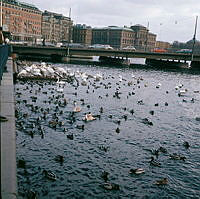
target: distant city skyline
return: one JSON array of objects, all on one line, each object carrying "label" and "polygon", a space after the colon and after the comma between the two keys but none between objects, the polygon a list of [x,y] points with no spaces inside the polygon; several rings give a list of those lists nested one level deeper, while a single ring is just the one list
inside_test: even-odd
[{"label": "distant city skyline", "polygon": [[[200,1],[192,0],[167,0],[169,1],[161,0],[160,1],[154,0],[67,0],[69,1],[63,0],[56,1],[44,0],[24,0],[25,2],[34,4],[37,7],[43,11],[46,10],[62,14],[69,17],[69,13],[70,7],[72,10],[71,17],[75,24],[85,24],[94,27],[99,27],[115,25],[116,26],[129,26],[137,24],[140,24],[147,27],[149,21],[149,28],[150,32],[157,34],[157,40],[172,42],[174,41],[185,42],[192,39],[194,34],[195,18],[199,13]],[[199,22],[198,22],[196,39],[199,40],[200,30]]]}]

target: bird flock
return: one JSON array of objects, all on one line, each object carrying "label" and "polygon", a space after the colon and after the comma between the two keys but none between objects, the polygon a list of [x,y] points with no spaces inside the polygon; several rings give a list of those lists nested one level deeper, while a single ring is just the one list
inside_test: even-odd
[{"label": "bird flock", "polygon": [[[109,97],[115,100],[119,100],[123,98],[124,92],[121,88],[123,86],[130,88],[126,95],[126,100],[137,95],[138,91],[141,87],[148,88],[149,83],[145,82],[143,77],[137,77],[132,73],[128,79],[120,74],[116,77],[111,74],[94,73],[82,72],[78,70],[74,71],[71,69],[44,63],[18,63],[22,70],[18,73],[19,82],[15,89],[16,99],[16,125],[18,132],[22,132],[32,138],[39,135],[43,140],[48,134],[47,127],[55,131],[59,130],[65,134],[67,140],[74,140],[77,136],[69,130],[73,127],[84,132],[90,122],[98,122],[104,117],[105,109],[103,100],[107,100]],[[166,147],[161,146],[157,149],[147,149],[149,155],[149,159],[148,163],[150,167],[162,167],[162,162],[159,161],[159,156],[165,155],[168,158],[175,161],[180,161],[184,163],[187,159],[184,155],[176,153],[169,153]],[[121,124],[133,118],[136,112],[133,107],[127,107],[120,110],[119,117],[117,117],[111,113],[107,115],[107,119],[117,126],[113,131],[113,135],[122,133]],[[99,175],[103,180],[99,186],[106,190],[120,190],[121,185],[109,180],[110,173],[106,169]],[[184,98],[190,90],[185,88],[183,84],[178,84],[174,89],[175,94],[184,102],[195,103],[196,99],[193,97],[189,99]],[[81,98],[81,88],[85,91],[87,95],[91,97],[93,93],[98,93],[98,99],[102,101],[102,105],[93,112],[92,105],[88,103],[88,98]],[[161,106],[159,102],[154,103],[155,110],[148,110],[150,114],[145,117],[140,119],[140,123],[149,127],[154,126],[154,122],[150,118],[149,115],[154,116],[156,113],[156,107]],[[41,175],[51,181],[56,181],[60,178],[50,169],[43,168]],[[145,168],[135,167],[128,170],[130,177],[143,175],[147,172]],[[171,181],[164,175],[163,177],[152,182],[151,184],[165,186]],[[57,154],[53,160],[64,165],[66,161],[63,154]],[[26,169],[27,164],[24,158],[18,158],[18,168],[22,168]],[[136,99],[135,104],[142,109],[145,104],[145,99]],[[111,146],[99,145],[98,149],[108,154]],[[187,151],[191,147],[189,141],[185,140],[182,144]],[[162,89],[162,83],[154,85],[155,89]],[[31,190],[28,194],[32,197],[37,195]],[[73,88],[73,92],[67,93],[68,87]],[[100,89],[105,89],[106,95],[101,94]],[[170,106],[166,99],[164,103],[165,107]],[[110,92],[110,89],[115,86],[114,92]],[[194,90],[193,93],[199,93],[199,90]],[[199,121],[199,117],[196,117],[196,121]],[[23,141],[23,148],[26,141]],[[170,93],[167,89],[166,94]],[[26,92],[26,98],[23,97]],[[69,96],[73,96],[71,100]],[[26,106],[26,109],[21,108]]]}]

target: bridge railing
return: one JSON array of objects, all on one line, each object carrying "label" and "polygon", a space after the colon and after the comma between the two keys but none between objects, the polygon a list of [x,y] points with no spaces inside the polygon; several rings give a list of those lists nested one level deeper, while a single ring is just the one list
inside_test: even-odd
[{"label": "bridge railing", "polygon": [[6,63],[8,58],[9,52],[9,46],[7,45],[0,45],[0,83],[1,85],[1,81],[3,74],[4,70],[5,72],[6,67]]}]

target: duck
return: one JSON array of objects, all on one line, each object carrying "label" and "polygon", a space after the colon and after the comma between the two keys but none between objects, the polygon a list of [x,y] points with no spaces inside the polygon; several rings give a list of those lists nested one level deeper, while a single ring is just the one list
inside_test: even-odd
[{"label": "duck", "polygon": [[185,141],[183,144],[184,147],[188,149],[190,146],[189,142]]},{"label": "duck", "polygon": [[45,176],[47,178],[54,181],[57,179],[56,175],[52,172],[51,171],[43,170],[43,173]]},{"label": "duck", "polygon": [[167,149],[161,146],[161,148],[160,146],[158,150],[163,153],[167,153]]},{"label": "duck", "polygon": [[169,103],[165,102],[165,106],[168,106],[168,104]]},{"label": "duck", "polygon": [[134,113],[134,109],[131,109],[130,112],[133,116]]},{"label": "duck", "polygon": [[120,188],[118,184],[112,183],[104,183],[103,186],[104,189],[109,190],[119,190]]},{"label": "duck", "polygon": [[157,88],[161,88],[159,87],[163,84],[159,83],[158,84],[156,87]]},{"label": "duck", "polygon": [[105,152],[107,152],[109,150],[109,146],[106,146],[103,145],[99,146],[99,149]]},{"label": "duck", "polygon": [[108,181],[108,177],[109,173],[105,171],[103,171],[101,175],[101,176],[104,180],[106,183]]},{"label": "duck", "polygon": [[98,112],[103,113],[103,107],[100,107],[100,111]]},{"label": "duck", "polygon": [[154,111],[152,110],[148,112],[152,115],[154,115]]},{"label": "duck", "polygon": [[68,139],[73,140],[74,138],[73,134],[68,134],[67,137]]},{"label": "duck", "polygon": [[117,126],[116,133],[120,133],[120,130]]},{"label": "duck", "polygon": [[131,174],[137,174],[137,175],[145,173],[145,170],[142,168],[138,168],[136,169],[130,169],[129,172]]},{"label": "duck", "polygon": [[160,167],[161,165],[161,163],[160,163],[153,158],[155,157],[151,157],[150,164],[154,166]]},{"label": "duck", "polygon": [[17,167],[20,168],[26,168],[26,163],[24,159],[19,159],[17,163]]},{"label": "duck", "polygon": [[182,156],[176,153],[172,153],[174,154],[170,154],[170,158],[174,160],[181,160],[185,161],[186,157],[184,156]]},{"label": "duck", "polygon": [[151,151],[152,155],[155,155],[158,159],[159,153],[159,148],[158,150],[156,149],[152,150]]},{"label": "duck", "polygon": [[62,163],[64,162],[64,157],[62,155],[58,155],[55,157],[55,161]]},{"label": "duck", "polygon": [[195,99],[193,97],[190,101],[193,103],[194,103]]},{"label": "duck", "polygon": [[163,178],[163,179],[158,180],[154,183],[157,185],[167,185],[168,183],[168,179],[167,178]]},{"label": "duck", "polygon": [[85,126],[83,125],[77,125],[76,128],[79,129],[84,130]]},{"label": "duck", "polygon": [[153,126],[153,122],[152,122],[147,118],[145,118],[141,121],[143,121],[143,123],[148,125]]}]

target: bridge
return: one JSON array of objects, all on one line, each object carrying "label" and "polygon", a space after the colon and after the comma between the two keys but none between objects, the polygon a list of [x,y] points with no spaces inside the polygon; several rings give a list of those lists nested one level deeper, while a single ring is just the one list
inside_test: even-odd
[{"label": "bridge", "polygon": [[[136,51],[114,50],[99,49],[77,48],[69,48],[59,47],[35,46],[26,46],[14,45],[12,47],[13,49],[13,53],[15,53],[21,56],[25,57],[29,56],[34,57],[52,57],[56,58],[58,61],[61,57],[72,56],[96,56],[113,57],[132,58],[145,58],[151,60],[171,60],[184,61],[184,62],[192,60],[192,56],[191,54],[181,53],[168,53],[146,52]],[[193,65],[197,66],[196,65],[200,66],[200,55],[195,54],[193,57],[193,61]]]},{"label": "bridge", "polygon": [[[177,53],[164,53],[146,52],[134,51],[116,50],[96,49],[76,48],[69,48],[69,55],[71,56],[75,55],[88,56],[111,56],[115,57],[136,58],[140,58],[159,59],[163,59],[180,60],[191,61],[191,54]],[[54,47],[33,46],[27,46],[13,45],[13,52],[17,54],[30,55],[39,55],[50,56],[54,55],[63,56],[67,56],[68,52],[67,48],[58,47],[60,48]],[[200,61],[200,55],[194,55],[193,60],[196,61]]]}]

